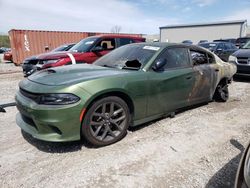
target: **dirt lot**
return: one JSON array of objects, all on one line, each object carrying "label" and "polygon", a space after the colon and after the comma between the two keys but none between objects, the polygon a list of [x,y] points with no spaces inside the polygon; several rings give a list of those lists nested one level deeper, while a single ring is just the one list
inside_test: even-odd
[{"label": "dirt lot", "polygon": [[[249,80],[234,81],[230,86],[230,100],[225,103],[212,102],[208,104],[182,112],[172,119],[168,118],[150,123],[129,131],[128,135],[121,141],[111,146],[96,149],[86,147],[82,142],[60,143],[51,143],[39,141],[22,132],[15,122],[15,116],[17,112],[15,107],[6,108],[7,113],[0,113],[0,187],[117,187],[205,187],[209,188],[220,187],[233,187],[235,175],[242,151],[250,139],[250,123],[249,119],[250,105],[250,85]],[[0,74],[0,104],[13,101],[15,91],[18,87],[18,83],[22,78],[22,73]],[[20,67],[0,64],[0,72],[15,70],[21,70]]]}]

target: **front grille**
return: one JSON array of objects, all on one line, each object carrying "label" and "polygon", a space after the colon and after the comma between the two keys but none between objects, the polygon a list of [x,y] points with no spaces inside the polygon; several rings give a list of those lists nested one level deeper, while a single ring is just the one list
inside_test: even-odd
[{"label": "front grille", "polygon": [[39,103],[40,99],[40,94],[35,94],[27,91],[21,88],[20,89],[20,93],[24,96],[36,102],[37,103]]},{"label": "front grille", "polygon": [[248,57],[239,57],[238,56],[237,61],[239,64],[244,64],[245,65],[249,64],[250,60]]}]

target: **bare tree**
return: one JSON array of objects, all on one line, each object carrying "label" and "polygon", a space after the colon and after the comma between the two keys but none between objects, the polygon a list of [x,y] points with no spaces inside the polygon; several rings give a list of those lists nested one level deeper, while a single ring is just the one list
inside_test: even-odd
[{"label": "bare tree", "polygon": [[113,26],[111,29],[111,33],[120,33],[120,32],[122,28],[121,26],[117,25]]}]

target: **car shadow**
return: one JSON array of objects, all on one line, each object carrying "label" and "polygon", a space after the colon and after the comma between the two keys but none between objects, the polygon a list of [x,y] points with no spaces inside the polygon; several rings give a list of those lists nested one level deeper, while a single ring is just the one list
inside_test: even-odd
[{"label": "car shadow", "polygon": [[204,103],[202,103],[190,106],[180,109],[176,112],[175,112],[174,116],[171,114],[163,115],[163,116],[159,118],[143,124],[133,127],[129,127],[129,129],[128,130],[132,132],[142,129],[151,125],[157,122],[166,118],[174,118],[176,114],[177,115],[180,114],[186,111],[194,109],[200,107],[210,104],[207,102]]},{"label": "car shadow", "polygon": [[240,154],[237,155],[232,159],[218,171],[214,174],[205,187],[206,188],[230,188],[234,187],[234,184],[238,167],[240,160],[244,150],[244,146],[234,139],[231,139],[230,142],[233,146],[240,150]]},{"label": "car shadow", "polygon": [[29,143],[34,146],[39,150],[48,153],[64,153],[75,152],[81,150],[84,146],[88,148],[94,148],[83,140],[78,141],[66,142],[52,142],[44,141],[33,138],[33,137],[22,130],[21,132],[24,139]]},{"label": "car shadow", "polygon": [[250,75],[249,77],[245,76],[234,76],[233,79],[235,82],[243,82],[250,83]]}]

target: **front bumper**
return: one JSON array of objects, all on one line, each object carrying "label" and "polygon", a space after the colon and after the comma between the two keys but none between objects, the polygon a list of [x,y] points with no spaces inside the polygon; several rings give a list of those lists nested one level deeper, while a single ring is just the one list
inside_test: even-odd
[{"label": "front bumper", "polygon": [[237,58],[237,64],[236,62],[237,68],[236,76],[237,75],[246,76],[250,76],[250,58],[243,58],[245,59],[241,58]]},{"label": "front bumper", "polygon": [[243,76],[250,76],[250,65],[237,65],[237,70],[236,75]]},{"label": "front bumper", "polygon": [[70,105],[56,105],[52,106],[48,105],[40,105],[36,103],[30,99],[25,97],[18,91],[15,98],[17,106],[19,112],[16,116],[16,123],[21,129],[29,134],[33,137],[41,140],[48,141],[56,142],[71,141],[80,140],[80,135],[81,123],[79,119],[82,108],[81,100],[77,103]]}]

